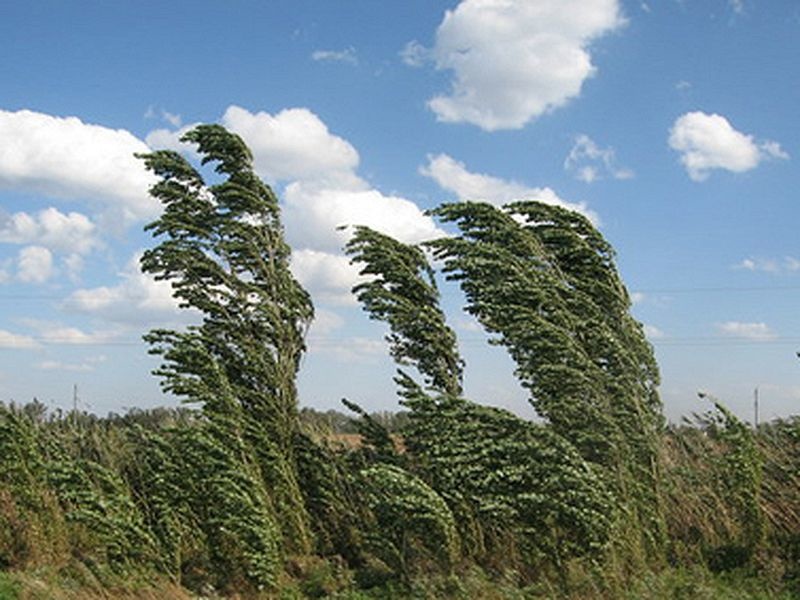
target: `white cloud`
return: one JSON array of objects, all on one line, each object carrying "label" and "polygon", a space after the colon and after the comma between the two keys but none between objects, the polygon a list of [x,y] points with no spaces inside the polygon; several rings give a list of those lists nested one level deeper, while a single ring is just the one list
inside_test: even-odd
[{"label": "white cloud", "polygon": [[41,370],[54,370],[72,372],[90,372],[95,370],[97,366],[107,360],[103,354],[98,356],[91,356],[80,362],[65,362],[53,360],[45,360],[38,363],[36,367]]},{"label": "white cloud", "polygon": [[288,181],[292,180],[319,181],[339,186],[344,185],[349,187],[363,185],[354,174],[359,162],[359,155],[349,142],[329,132],[327,127],[317,115],[305,108],[293,108],[283,110],[273,116],[265,112],[252,113],[237,106],[229,106],[222,119],[223,125],[241,136],[253,152],[255,168],[261,176],[270,181]]},{"label": "white cloud", "polygon": [[774,273],[778,273],[780,270],[780,264],[776,261],[771,259],[751,258],[746,258],[736,265],[735,268],[744,270]]},{"label": "white cloud", "polygon": [[[316,114],[305,108],[286,109],[274,115],[265,112],[253,113],[236,106],[229,106],[222,119],[222,124],[243,138],[253,152],[255,168],[259,175],[272,182],[286,182],[283,198],[283,215],[288,240],[295,250],[292,267],[298,278],[312,291],[316,299],[336,304],[351,303],[350,289],[356,280],[357,271],[340,252],[351,233],[337,228],[348,225],[366,225],[409,244],[444,235],[443,231],[414,203],[400,196],[384,194],[359,177],[356,172],[359,162],[358,152],[348,141],[331,133],[326,125]],[[181,151],[187,150],[176,141],[183,133],[158,130],[147,137],[148,143]],[[96,295],[103,296],[99,289]]]},{"label": "white cloud", "polygon": [[800,270],[800,259],[790,256],[786,256],[781,260],[777,259],[759,258],[748,257],[733,267],[736,269],[777,274],[787,272],[794,272]]},{"label": "white cloud", "polygon": [[387,343],[383,340],[360,337],[337,338],[321,337],[319,338],[309,338],[309,348],[310,352],[327,355],[337,362],[347,365],[355,363],[364,364],[377,364],[388,355]]},{"label": "white cloud", "polygon": [[407,43],[399,54],[403,63],[412,67],[421,67],[425,62],[431,58],[431,51],[415,40]]},{"label": "white cloud", "polygon": [[564,168],[569,172],[573,173],[576,178],[587,183],[591,183],[609,176],[615,179],[631,179],[635,174],[629,169],[618,165],[613,147],[601,148],[588,135],[582,134],[576,137],[574,145],[564,163]]},{"label": "white cloud", "polygon": [[167,129],[163,128],[150,131],[145,138],[145,142],[151,150],[172,150],[183,154],[191,158],[197,159],[199,156],[196,152],[193,145],[184,143],[180,141],[181,137],[200,123],[192,123],[176,129]]},{"label": "white cloud", "polygon": [[794,257],[788,256],[784,258],[784,267],[786,270],[794,272],[800,270],[800,260]]},{"label": "white cloud", "polygon": [[745,12],[744,0],[729,0],[728,4],[734,13],[741,15]]},{"label": "white cloud", "polygon": [[12,259],[8,259],[0,261],[0,284],[4,284],[10,282],[12,278],[11,273],[12,262],[13,263]]},{"label": "white cloud", "polygon": [[0,110],[0,137],[4,142],[0,147],[0,187],[28,191],[61,198],[79,199],[97,206],[110,221],[126,224],[155,217],[159,209],[158,203],[149,197],[148,188],[155,180],[133,153],[149,151],[147,145],[127,131],[113,129],[85,123],[75,117],[62,118],[26,110],[11,112]]},{"label": "white cloud", "polygon": [[723,335],[755,341],[767,341],[775,339],[778,336],[770,329],[768,325],[762,322],[744,322],[730,321],[718,324],[717,328]]},{"label": "white cloud", "polygon": [[120,275],[122,282],[115,286],[104,286],[78,290],[72,293],[64,303],[63,308],[69,311],[91,315],[115,323],[149,328],[158,325],[185,322],[196,317],[194,311],[178,309],[178,301],[173,298],[171,284],[166,281],[156,281],[151,275],[142,273],[139,267],[139,253],[131,259]]},{"label": "white cloud", "polygon": [[781,159],[788,159],[788,155],[783,151],[778,143],[773,141],[757,141],[750,135],[744,134],[734,129],[725,117],[717,114],[708,114],[701,112],[691,112],[683,115],[676,120],[670,132],[669,143],[671,148],[681,153],[681,160],[692,180],[700,182],[705,180],[713,169],[721,169],[739,173],[748,171],[755,168],[764,160],[772,158]]},{"label": "white cloud", "polygon": [[[440,121],[472,123],[488,131],[520,128],[544,113],[559,107],[580,94],[584,81],[596,72],[589,50],[591,42],[624,24],[618,0],[463,0],[453,11],[448,10],[436,33],[436,40],[429,56],[438,70],[453,70],[452,92],[432,98],[428,103]],[[417,45],[411,44],[402,54],[405,61],[414,64],[425,58]]]},{"label": "white cloud", "polygon": [[40,284],[45,282],[51,278],[54,274],[53,259],[52,253],[46,248],[39,246],[28,246],[21,249],[18,255],[17,266],[17,278],[21,281],[27,283],[35,283]]},{"label": "white cloud", "polygon": [[165,110],[162,110],[162,118],[169,123],[174,127],[180,127],[182,123],[182,119],[180,115],[171,113]]},{"label": "white cloud", "polygon": [[341,254],[336,254],[310,249],[303,249],[292,252],[291,270],[299,282],[319,301],[339,305],[352,305],[356,303],[355,298],[350,291],[361,279],[358,266],[350,264],[349,258]]},{"label": "white cloud", "polygon": [[311,57],[314,61],[323,62],[340,62],[355,65],[359,64],[357,54],[354,48],[350,47],[342,50],[317,50],[312,53]]},{"label": "white cloud", "polygon": [[316,337],[320,338],[326,336],[332,332],[341,328],[344,324],[344,319],[338,314],[330,310],[322,309],[316,309],[314,320],[310,328],[309,337]]},{"label": "white cloud", "polygon": [[18,212],[11,215],[4,215],[0,211],[0,242],[18,244],[35,244],[52,250],[83,255],[87,254],[100,245],[96,237],[96,225],[86,216],[78,212],[62,213],[57,208],[51,207],[32,215],[26,212]]},{"label": "white cloud", "polygon": [[285,191],[285,209],[284,216],[289,239],[293,246],[301,248],[311,248],[332,252],[339,250],[350,236],[349,232],[338,228],[349,225],[364,225],[396,238],[405,243],[415,243],[444,235],[431,218],[424,215],[423,211],[412,201],[396,196],[387,196],[375,189],[357,190],[318,187],[299,182],[288,185]]},{"label": "white cloud", "polygon": [[469,172],[464,164],[445,154],[428,157],[428,165],[420,169],[421,174],[430,177],[441,187],[456,194],[459,200],[486,201],[498,206],[514,201],[527,200],[534,200],[553,205],[559,206],[582,213],[595,222],[599,221],[597,216],[582,203],[578,204],[562,200],[551,188],[531,188],[514,181],[508,181],[488,175]]},{"label": "white cloud", "polygon": [[42,344],[53,345],[93,345],[106,343],[119,336],[121,330],[101,330],[89,332],[57,322],[30,318],[19,319],[20,323],[36,331],[35,339]]},{"label": "white cloud", "polygon": [[4,348],[9,349],[29,349],[36,348],[39,346],[35,339],[29,336],[16,334],[9,331],[0,329],[0,349]]},{"label": "white cloud", "polygon": [[647,298],[646,294],[639,292],[631,292],[630,295],[631,304],[635,306],[640,304],[644,302]]},{"label": "white cloud", "polygon": [[182,123],[182,117],[178,114],[171,113],[163,109],[157,111],[151,104],[148,108],[144,115],[144,119],[160,119],[170,124],[172,127],[177,128],[181,127]]},{"label": "white cloud", "polygon": [[657,327],[649,324],[643,324],[644,333],[647,338],[651,340],[661,339],[665,337],[664,332]]},{"label": "white cloud", "polygon": [[80,254],[75,253],[65,256],[62,260],[68,277],[74,284],[78,281],[80,272],[83,270],[84,264],[84,259]]}]

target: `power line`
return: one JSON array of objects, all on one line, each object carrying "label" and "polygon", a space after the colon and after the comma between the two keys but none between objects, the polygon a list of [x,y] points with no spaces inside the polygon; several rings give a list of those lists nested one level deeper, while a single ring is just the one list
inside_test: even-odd
[{"label": "power line", "polygon": [[[740,293],[763,292],[800,291],[800,285],[791,285],[789,286],[725,286],[691,287],[653,288],[641,288],[629,289],[630,294],[642,293],[647,294],[681,294],[704,293]],[[0,294],[0,301],[29,300],[41,300],[66,301],[72,299],[71,296],[39,294]]]}]

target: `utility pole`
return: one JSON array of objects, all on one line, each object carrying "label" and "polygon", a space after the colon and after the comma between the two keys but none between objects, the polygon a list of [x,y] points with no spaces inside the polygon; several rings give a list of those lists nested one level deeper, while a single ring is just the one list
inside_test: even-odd
[{"label": "utility pole", "polygon": [[78,388],[77,383],[73,383],[73,411],[76,415],[77,413],[78,399]]},{"label": "utility pole", "polygon": [[759,424],[759,389],[757,386],[754,391],[754,426],[757,431]]}]

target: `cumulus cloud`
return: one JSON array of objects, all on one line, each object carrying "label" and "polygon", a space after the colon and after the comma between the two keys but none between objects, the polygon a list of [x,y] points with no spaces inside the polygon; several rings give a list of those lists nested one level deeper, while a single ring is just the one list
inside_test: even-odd
[{"label": "cumulus cloud", "polygon": [[330,184],[352,186],[361,184],[354,174],[359,162],[359,155],[353,146],[341,137],[331,134],[324,122],[314,113],[305,108],[285,109],[274,115],[264,112],[252,113],[237,106],[229,106],[222,118],[223,125],[241,136],[252,150],[254,157],[254,165],[259,175],[270,181],[289,181],[293,180],[320,181]]},{"label": "cumulus cloud", "polygon": [[757,141],[751,136],[735,130],[726,118],[717,114],[708,114],[698,111],[684,114],[676,120],[670,132],[669,146],[680,153],[682,162],[692,180],[700,182],[706,180],[712,170],[719,169],[740,173],[754,169],[763,161],[769,159],[789,159],[788,154],[774,141]]},{"label": "cumulus cloud", "polygon": [[574,203],[563,200],[550,188],[529,187],[514,181],[508,181],[485,174],[469,172],[464,164],[445,154],[428,157],[428,164],[420,169],[420,173],[433,179],[443,189],[453,192],[460,200],[485,201],[498,206],[514,201],[527,200],[534,200],[553,205],[559,206],[582,213],[595,222],[598,222],[597,216],[582,203]]},{"label": "cumulus cloud", "polygon": [[582,134],[576,137],[574,145],[564,163],[564,168],[579,180],[589,183],[608,177],[615,179],[631,179],[634,175],[632,170],[618,165],[614,149],[610,147],[602,148],[595,143],[589,136]]},{"label": "cumulus cloud", "polygon": [[787,256],[782,259],[764,258],[757,258],[749,257],[744,259],[733,267],[737,269],[755,272],[763,272],[776,274],[790,272],[795,272],[800,270],[800,259],[791,256]]},{"label": "cumulus cloud", "polygon": [[54,275],[53,258],[52,253],[46,248],[39,246],[28,246],[21,249],[18,255],[17,264],[17,278],[23,282],[40,284],[46,282]]},{"label": "cumulus cloud", "polygon": [[333,311],[325,309],[316,309],[314,320],[311,326],[309,337],[313,338],[317,337],[321,338],[326,336],[332,332],[341,328],[344,324],[344,319],[337,313]]},{"label": "cumulus cloud", "polygon": [[116,222],[126,224],[154,217],[158,212],[158,204],[148,196],[148,189],[154,180],[133,153],[149,151],[147,145],[129,132],[85,123],[75,117],[62,118],[26,110],[12,112],[0,110],[0,139],[11,142],[0,145],[0,187],[34,192],[54,197],[76,199],[91,203]]},{"label": "cumulus cloud", "polygon": [[383,340],[361,337],[352,337],[335,339],[327,338],[309,338],[309,351],[329,356],[337,362],[347,365],[355,363],[364,364],[377,364],[388,355],[387,343]]},{"label": "cumulus cloud", "polygon": [[414,41],[408,42],[399,54],[402,61],[405,64],[412,67],[420,67],[424,65],[426,61],[430,59],[431,55],[431,51],[415,40]]},{"label": "cumulus cloud", "polygon": [[415,243],[444,235],[431,218],[424,215],[423,211],[413,202],[398,196],[388,196],[375,189],[355,190],[320,187],[299,182],[288,185],[285,191],[285,222],[290,242],[297,247],[309,247],[331,252],[339,250],[349,237],[351,232],[340,228],[349,225],[364,225],[408,243]]},{"label": "cumulus cloud", "polygon": [[341,254],[320,251],[306,248],[292,252],[291,266],[292,272],[298,280],[312,295],[316,299],[322,302],[337,305],[355,305],[355,299],[350,291],[361,279],[358,266],[350,264],[349,258]]},{"label": "cumulus cloud", "polygon": [[357,54],[354,48],[350,47],[342,50],[317,50],[313,52],[311,56],[312,60],[320,62],[339,62],[354,65],[358,65],[358,59]]},{"label": "cumulus cloud", "polygon": [[62,305],[65,310],[101,318],[114,323],[138,327],[153,327],[157,325],[185,322],[196,317],[193,311],[179,309],[177,300],[173,298],[171,284],[166,281],[157,281],[150,275],[141,272],[139,266],[140,254],[136,254],[119,275],[122,282],[115,286],[104,286],[75,290]]},{"label": "cumulus cloud", "polygon": [[0,329],[0,349],[28,349],[37,348],[39,345],[33,337],[24,335],[17,334],[4,330]]},{"label": "cumulus cloud", "polygon": [[52,360],[45,360],[36,364],[36,367],[41,370],[48,370],[72,372],[90,372],[95,370],[97,365],[105,361],[106,357],[101,355],[88,358],[80,362],[67,362]]},{"label": "cumulus cloud", "polygon": [[45,247],[51,250],[83,255],[87,254],[100,245],[96,237],[96,225],[86,216],[78,212],[62,213],[57,208],[51,207],[33,214],[21,211],[8,216],[0,212],[0,242],[15,244],[34,244]]},{"label": "cumulus cloud", "polygon": [[649,324],[643,324],[644,333],[647,338],[651,340],[661,339],[665,337],[664,332],[657,327]]},{"label": "cumulus cloud", "polygon": [[65,325],[58,322],[36,319],[20,319],[20,323],[36,331],[36,340],[44,344],[53,345],[93,345],[106,343],[119,336],[121,330],[102,330],[87,332],[75,327]]},{"label": "cumulus cloud", "polygon": [[151,150],[172,150],[183,154],[191,159],[199,158],[193,145],[179,141],[186,133],[198,125],[200,123],[194,123],[173,129],[162,128],[151,131],[145,136],[145,142]]},{"label": "cumulus cloud", "polygon": [[408,44],[401,55],[406,63],[417,64],[428,57],[438,70],[452,70],[454,76],[450,93],[437,96],[428,102],[440,121],[472,123],[488,131],[520,128],[540,115],[563,105],[580,94],[583,83],[596,72],[588,47],[594,40],[620,27],[624,22],[618,0],[463,0],[455,9],[447,12],[437,31],[434,46],[426,54],[417,43]]},{"label": "cumulus cloud", "polygon": [[[243,138],[253,152],[255,170],[270,182],[286,184],[283,193],[283,215],[288,240],[295,250],[291,267],[299,280],[311,290],[316,299],[339,304],[352,302],[349,291],[356,280],[357,271],[340,252],[350,233],[340,227],[350,225],[365,225],[410,244],[440,236],[445,234],[415,203],[398,195],[386,195],[358,176],[359,155],[355,148],[346,140],[330,132],[327,126],[316,114],[305,108],[286,109],[273,115],[265,112],[252,113],[238,106],[229,106],[222,118],[223,125]],[[183,131],[158,130],[147,137],[148,144],[185,151],[186,147],[177,142]]]},{"label": "cumulus cloud", "polygon": [[754,341],[767,341],[775,339],[777,336],[765,322],[746,322],[728,321],[717,325],[718,329],[722,335]]}]

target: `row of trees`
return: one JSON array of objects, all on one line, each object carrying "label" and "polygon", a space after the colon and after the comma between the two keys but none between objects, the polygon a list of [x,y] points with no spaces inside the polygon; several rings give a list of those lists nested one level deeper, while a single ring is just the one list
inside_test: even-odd
[{"label": "row of trees", "polygon": [[[182,306],[198,311],[203,320],[183,331],[154,330],[145,337],[163,361],[158,373],[164,388],[201,409],[103,420],[75,414],[49,419],[34,408],[0,410],[0,568],[25,568],[39,564],[78,565],[99,582],[140,574],[159,574],[185,586],[257,595],[301,581],[310,595],[350,586],[352,573],[363,588],[395,581],[407,586],[420,577],[482,568],[491,578],[512,572],[517,584],[569,591],[580,572],[608,594],[623,587],[630,574],[674,563],[705,564],[720,568],[761,564],[765,552],[783,565],[800,538],[797,497],[779,478],[800,479],[800,451],[770,473],[752,432],[721,406],[696,429],[667,431],[657,393],[658,368],[616,268],[612,249],[587,219],[576,213],[535,202],[516,202],[501,209],[482,203],[444,204],[430,213],[455,229],[454,235],[419,246],[407,245],[366,227],[355,227],[345,249],[367,278],[353,290],[370,317],[388,323],[390,352],[398,363],[398,395],[407,411],[398,436],[349,400],[363,442],[356,448],[340,448],[331,436],[300,418],[295,381],[313,311],[309,295],[292,276],[276,195],[254,174],[251,155],[241,139],[218,126],[203,124],[184,137],[215,170],[212,185],[178,153],[163,150],[141,157],[159,179],[151,193],[165,205],[162,216],[149,226],[158,243],[142,257],[142,270],[170,283]],[[514,359],[518,377],[543,421],[539,424],[464,397],[457,339],[440,305],[436,276],[428,257],[441,261],[444,276],[462,286],[468,311]],[[782,503],[795,502],[793,517],[764,507],[764,482],[782,491]],[[774,438],[800,449],[800,429],[789,423]],[[687,501],[682,494],[705,488],[708,494]],[[308,573],[324,570],[324,584]]]}]

